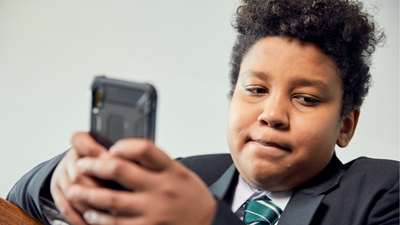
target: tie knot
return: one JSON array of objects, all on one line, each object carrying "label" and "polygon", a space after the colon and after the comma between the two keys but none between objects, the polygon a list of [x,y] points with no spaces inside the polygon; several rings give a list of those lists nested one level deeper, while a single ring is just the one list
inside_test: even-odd
[{"label": "tie knot", "polygon": [[269,200],[258,200],[250,202],[246,202],[245,207],[245,212],[243,221],[247,224],[255,225],[256,224],[265,224],[272,225],[276,223],[279,219],[282,213],[282,210],[276,205]]}]

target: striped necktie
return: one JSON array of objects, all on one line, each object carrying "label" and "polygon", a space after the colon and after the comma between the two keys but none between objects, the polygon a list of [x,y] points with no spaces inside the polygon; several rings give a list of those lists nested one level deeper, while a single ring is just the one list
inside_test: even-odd
[{"label": "striped necktie", "polygon": [[245,207],[245,212],[243,220],[246,224],[251,225],[274,225],[279,219],[282,213],[282,210],[276,205],[269,200],[257,200],[250,202],[246,202]]}]

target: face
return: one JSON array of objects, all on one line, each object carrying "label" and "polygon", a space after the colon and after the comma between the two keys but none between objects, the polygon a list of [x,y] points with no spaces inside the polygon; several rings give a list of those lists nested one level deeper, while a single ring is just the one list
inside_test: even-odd
[{"label": "face", "polygon": [[333,155],[335,144],[344,132],[350,128],[344,128],[348,122],[340,117],[341,103],[343,91],[342,82],[338,75],[334,62],[315,45],[294,39],[275,37],[266,37],[257,42],[245,56],[242,62],[238,80],[231,102],[228,119],[227,134],[228,143],[232,157],[239,172],[249,183],[258,188],[271,191],[278,191],[291,189],[307,181],[319,173],[328,163]]}]

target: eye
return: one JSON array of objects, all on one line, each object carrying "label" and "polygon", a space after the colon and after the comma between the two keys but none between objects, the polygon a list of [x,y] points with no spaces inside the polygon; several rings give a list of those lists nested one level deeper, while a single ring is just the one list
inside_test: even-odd
[{"label": "eye", "polygon": [[250,95],[262,95],[268,93],[268,89],[264,88],[265,87],[255,86],[250,86],[245,88],[247,94],[248,93]]},{"label": "eye", "polygon": [[321,101],[317,98],[312,96],[295,96],[295,100],[296,99],[302,104],[306,106],[314,106],[318,105]]}]

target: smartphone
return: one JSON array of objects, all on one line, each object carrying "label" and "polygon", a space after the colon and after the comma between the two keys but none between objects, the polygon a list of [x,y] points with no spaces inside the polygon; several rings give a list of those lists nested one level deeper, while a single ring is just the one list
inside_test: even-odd
[{"label": "smartphone", "polygon": [[120,80],[106,78],[105,76],[96,76],[93,81],[91,87],[92,102],[91,107],[91,113],[90,134],[96,141],[108,149],[116,142],[121,139],[128,138],[144,138],[155,141],[155,124],[156,116],[157,96],[155,88],[151,85],[147,83],[138,83]]},{"label": "smartphone", "polygon": [[[152,85],[145,83],[138,83],[120,80],[106,78],[105,76],[99,76],[94,78],[91,87],[91,97],[92,95],[91,111],[90,134],[96,141],[108,149],[120,139],[129,138],[144,138],[155,141],[155,126],[156,114],[157,96],[156,91]],[[105,187],[117,190],[132,191],[127,189],[114,181],[100,180]]]}]

